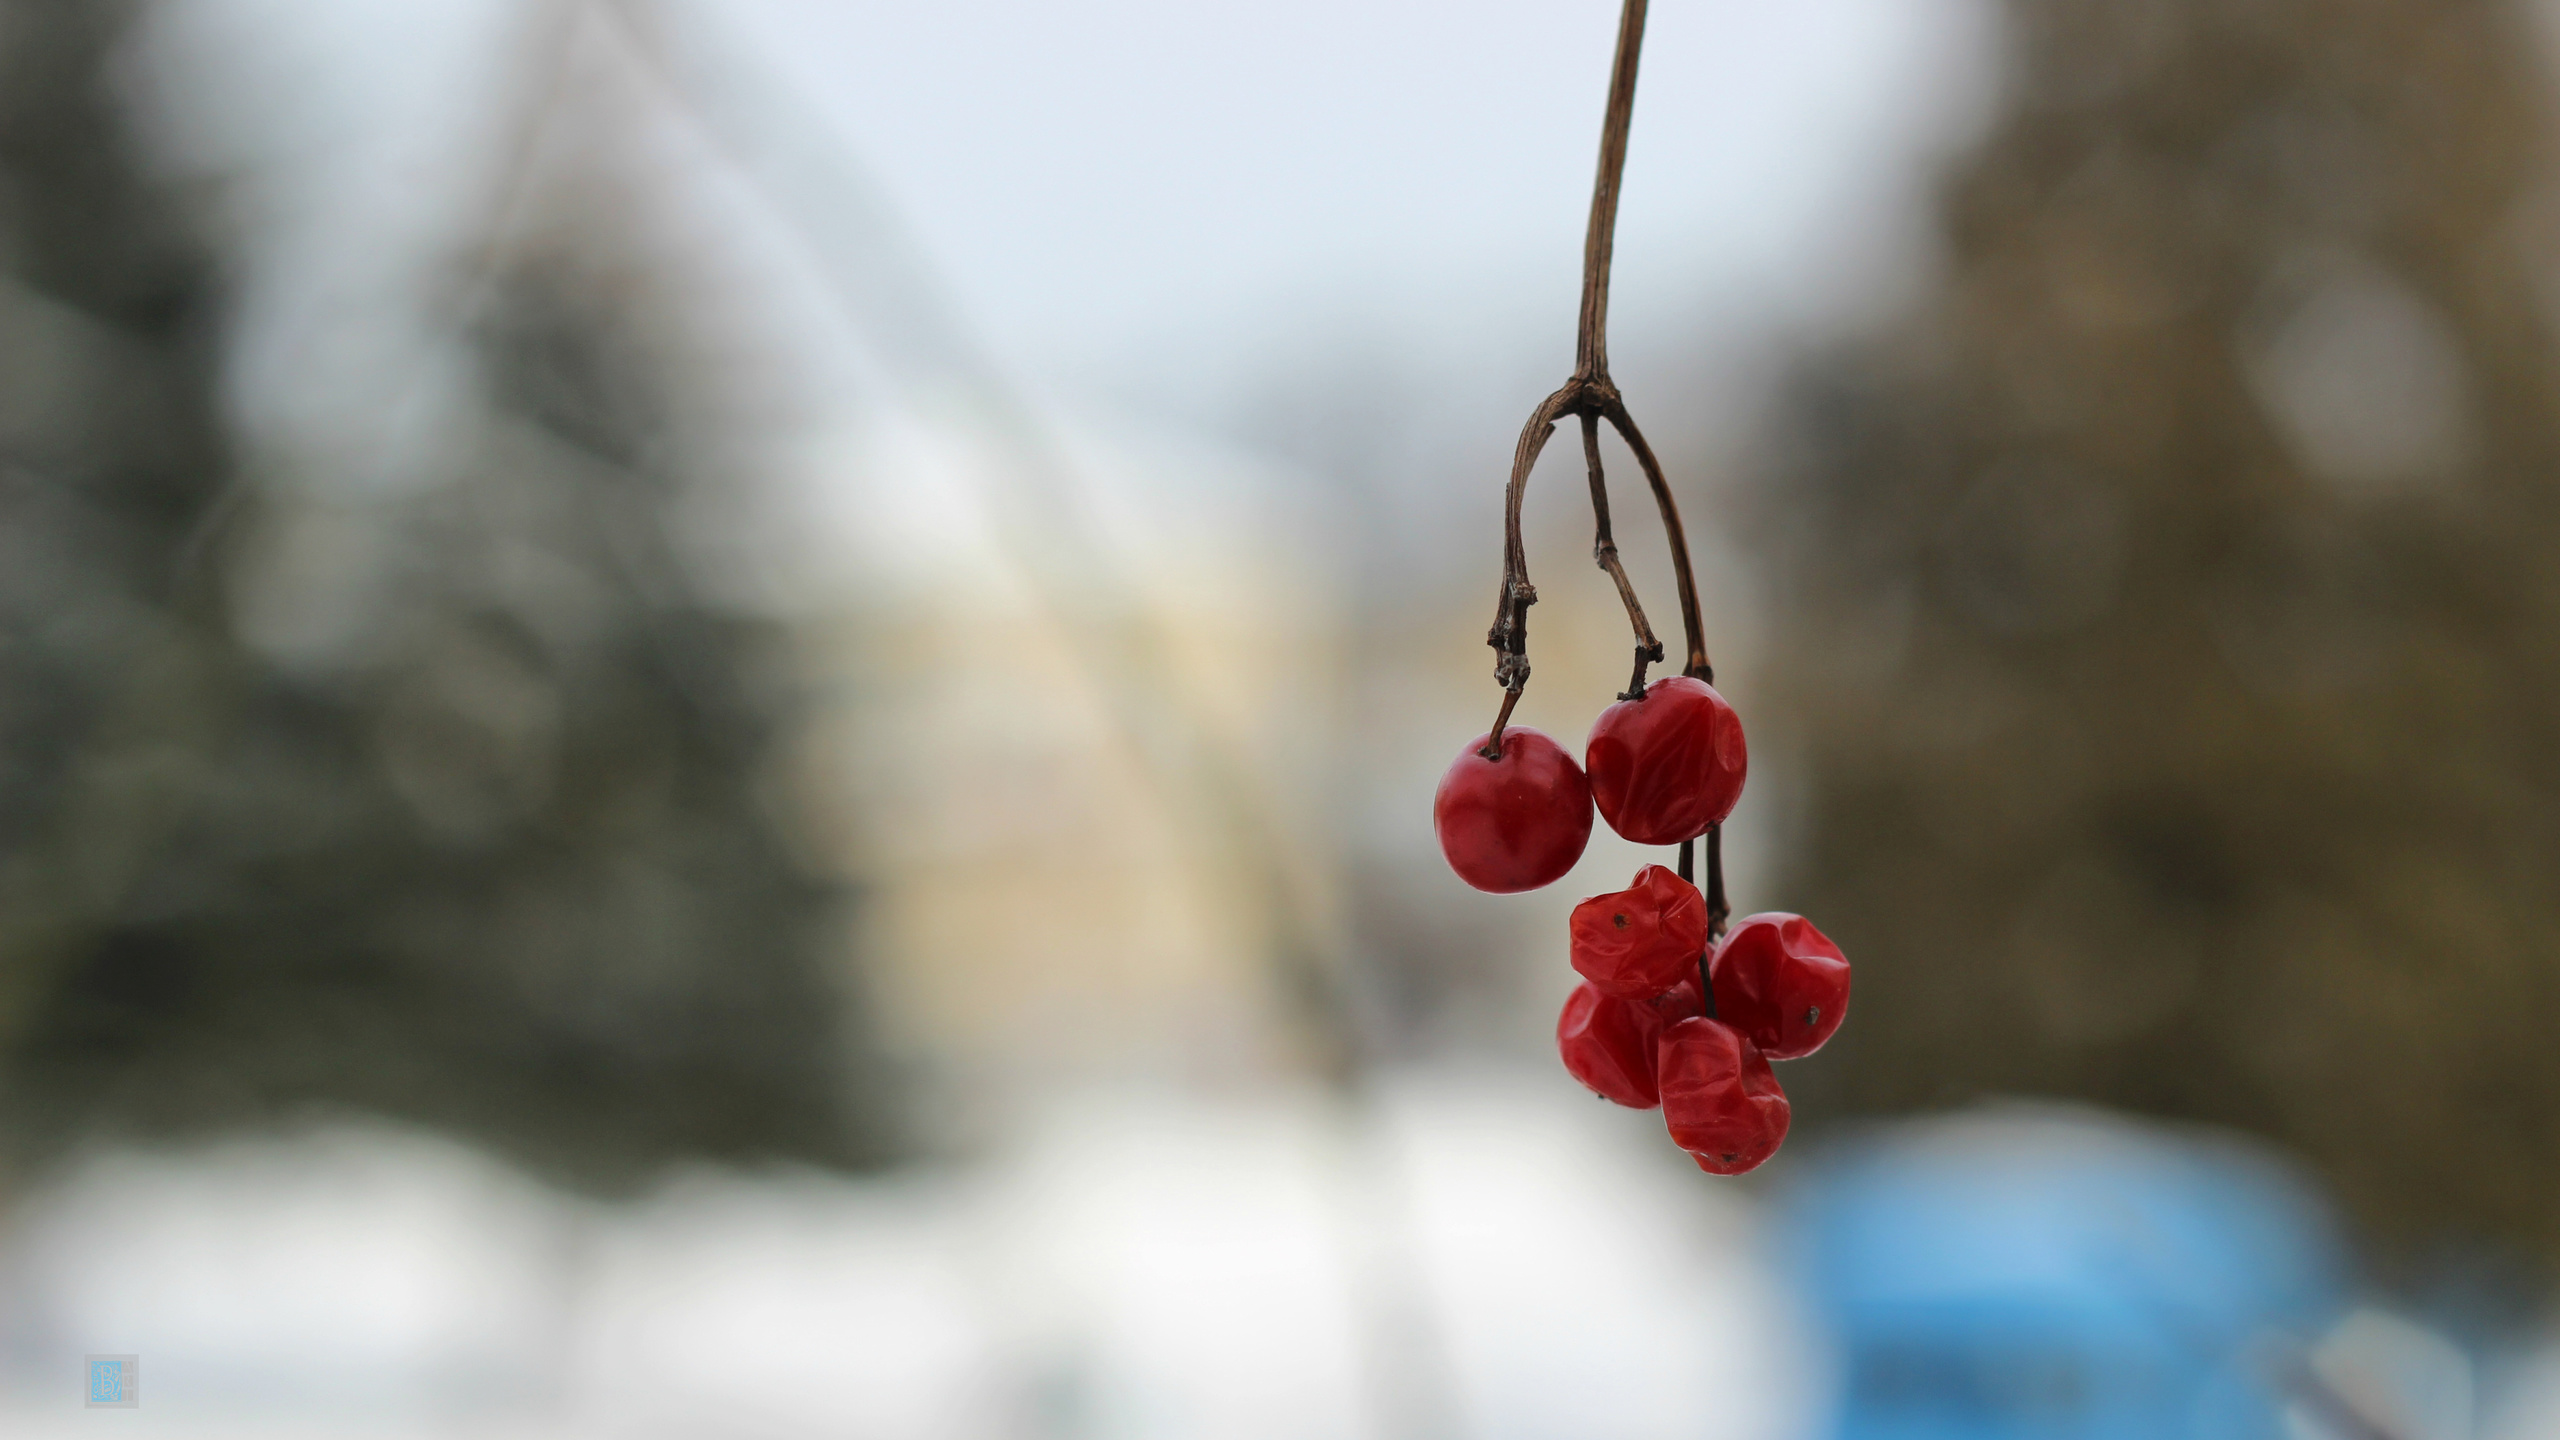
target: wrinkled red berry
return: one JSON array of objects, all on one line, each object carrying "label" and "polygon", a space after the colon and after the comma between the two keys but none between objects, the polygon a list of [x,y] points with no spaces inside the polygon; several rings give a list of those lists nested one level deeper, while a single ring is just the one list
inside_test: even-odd
[{"label": "wrinkled red berry", "polygon": [[1649,1004],[1615,998],[1586,983],[1578,985],[1566,1000],[1557,1025],[1558,1050],[1567,1071],[1596,1094],[1629,1108],[1648,1109],[1659,1103],[1655,1074],[1655,1047],[1664,1024]]},{"label": "wrinkled red berry", "polygon": [[1741,1030],[1771,1061],[1799,1058],[1816,1052],[1842,1024],[1849,998],[1852,971],[1839,948],[1803,917],[1779,911],[1743,917],[1721,941],[1710,964],[1718,1017]]},{"label": "wrinkled red berry", "polygon": [[1630,1000],[1650,1000],[1695,974],[1706,949],[1708,925],[1704,900],[1697,888],[1666,867],[1648,864],[1638,872],[1628,890],[1587,898],[1572,911],[1570,959],[1573,968],[1604,993]]},{"label": "wrinkled red berry", "polygon": [[1694,972],[1670,990],[1648,1002],[1655,1011],[1662,1016],[1665,1025],[1703,1014],[1704,1010]]},{"label": "wrinkled red berry", "polygon": [[1640,701],[1619,701],[1602,712],[1592,729],[1586,750],[1589,781],[1601,816],[1621,836],[1641,844],[1674,844],[1699,837],[1730,814],[1742,790],[1748,762],[1742,727],[1733,710],[1713,688],[1693,677],[1675,676],[1653,681]]},{"label": "wrinkled red berry", "polygon": [[1475,888],[1495,893],[1518,893],[1547,885],[1568,872],[1583,852],[1593,823],[1589,787],[1581,768],[1552,738],[1532,728],[1506,727],[1499,760],[1481,755],[1490,736],[1478,735],[1445,772],[1435,797],[1434,822],[1443,852],[1454,872]]},{"label": "wrinkled red berry", "polygon": [[1628,1000],[1608,995],[1587,982],[1576,987],[1565,1003],[1556,1028],[1559,1052],[1567,1071],[1592,1091],[1621,1105],[1647,1110],[1659,1103],[1655,1072],[1659,1036],[1669,1023],[1700,1013],[1699,993],[1693,980],[1651,1000]]},{"label": "wrinkled red berry", "polygon": [[1765,1058],[1745,1036],[1720,1020],[1697,1017],[1678,1020],[1663,1031],[1657,1047],[1657,1091],[1671,1138],[1707,1172],[1731,1176],[1757,1167],[1780,1147],[1789,1125],[1790,1107]]}]

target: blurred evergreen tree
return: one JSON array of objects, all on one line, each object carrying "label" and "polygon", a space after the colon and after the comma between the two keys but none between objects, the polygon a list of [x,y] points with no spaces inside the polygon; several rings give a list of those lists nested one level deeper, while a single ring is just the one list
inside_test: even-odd
[{"label": "blurred evergreen tree", "polygon": [[2053,1094],[2249,1128],[2298,1148],[2384,1243],[2488,1242],[2560,1260],[2560,663],[2560,394],[2548,48],[2520,5],[2462,0],[2013,0],[2014,67],[2007,116],[1946,184],[1944,285],[1886,339],[1807,368],[1756,502],[1774,584],[1773,707],[1754,733],[1802,762],[1811,784],[1798,866],[1783,897],[1840,939],[1860,968],[1844,1040],[1789,1079],[1814,1115],[1927,1108],[1988,1092]]},{"label": "blurred evergreen tree", "polygon": [[[575,258],[510,269],[475,341],[488,414],[461,473],[397,517],[406,546],[396,563],[400,598],[365,663],[322,674],[286,669],[238,638],[232,586],[249,540],[282,513],[243,472],[216,414],[223,297],[215,264],[170,193],[143,168],[103,80],[129,6],[0,3],[0,1125],[24,1167],[91,1137],[194,1133],[349,1107],[451,1128],[567,1183],[615,1189],[685,1155],[868,1164],[891,1153],[889,1107],[842,957],[848,895],[797,867],[753,780],[792,703],[779,634],[694,599],[667,531],[676,447],[656,431],[683,376],[654,365],[622,335],[631,296],[576,272]],[[484,584],[493,567],[530,555],[545,586]]]}]

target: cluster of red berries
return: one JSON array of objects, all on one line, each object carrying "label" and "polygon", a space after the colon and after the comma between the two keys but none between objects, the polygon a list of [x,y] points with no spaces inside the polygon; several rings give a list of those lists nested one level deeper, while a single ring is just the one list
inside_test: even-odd
[{"label": "cluster of red berries", "polygon": [[[1742,1174],[1768,1159],[1785,1138],[1791,1110],[1768,1062],[1810,1055],[1831,1037],[1846,1013],[1851,971],[1839,948],[1802,917],[1775,912],[1748,916],[1723,933],[1697,886],[1666,867],[1647,864],[1626,890],[1585,899],[1572,913],[1570,957],[1583,981],[1565,1001],[1557,1039],[1565,1068],[1599,1096],[1637,1109],[1663,1108],[1670,1137],[1711,1174]],[[1570,870],[1588,844],[1593,808],[1619,835],[1642,844],[1687,844],[1722,824],[1740,796],[1748,760],[1739,719],[1709,683],[1686,676],[1662,679],[1605,710],[1592,729],[1582,766],[1544,733],[1521,726],[1477,738],[1443,776],[1435,801],[1435,825],[1448,863],[1470,885],[1496,893],[1516,893],[1549,884]]]}]

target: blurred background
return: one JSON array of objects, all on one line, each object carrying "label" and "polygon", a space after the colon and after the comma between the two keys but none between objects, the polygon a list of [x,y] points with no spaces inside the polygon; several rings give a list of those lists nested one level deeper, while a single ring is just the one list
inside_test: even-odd
[{"label": "blurred background", "polygon": [[[1806,913],[1857,965],[1854,1014],[1822,1055],[1786,1067],[1794,1140],[1745,1182],[1701,1177],[1645,1115],[1593,1102],[1554,1061],[1567,909],[1655,858],[1606,834],[1547,892],[1481,896],[1447,873],[1427,821],[1433,783],[1497,703],[1484,637],[1515,427],[1569,369],[1582,227],[1617,9],[1605,1],[884,6],[812,0],[0,0],[0,1430],[9,1435],[688,1437],[2147,1437],[2528,1440],[2560,1422],[2560,512],[2560,10],[2518,0],[1664,0],[1650,21],[1619,235],[1613,368],[1686,508],[1719,682],[1750,728],[1753,775],[1724,845],[1737,909]],[[1627,643],[1569,443],[1542,464],[1528,507],[1536,672],[1519,717],[1572,743],[1622,684]],[[1659,531],[1617,452],[1619,539],[1658,626],[1674,614]],[[83,1355],[140,1355],[139,1411],[82,1409]]]}]

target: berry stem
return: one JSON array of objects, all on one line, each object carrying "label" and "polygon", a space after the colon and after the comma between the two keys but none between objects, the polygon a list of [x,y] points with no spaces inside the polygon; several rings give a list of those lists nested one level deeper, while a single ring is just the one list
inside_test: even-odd
[{"label": "berry stem", "polygon": [[[1715,838],[1721,827],[1710,829],[1709,863],[1710,867],[1709,920],[1707,939],[1698,957],[1698,976],[1703,1014],[1712,1020],[1717,1014],[1709,965],[1715,941],[1723,932],[1722,890],[1719,847]],[[1678,849],[1677,872],[1682,880],[1695,883],[1695,839],[1681,842]]]},{"label": "berry stem", "polygon": [[1611,385],[1602,413],[1635,455],[1653,493],[1662,518],[1671,555],[1689,655],[1683,673],[1712,685],[1713,672],[1703,640],[1701,617],[1689,547],[1677,505],[1657,458]]},{"label": "berry stem", "polygon": [[1531,671],[1526,655],[1527,608],[1537,601],[1535,588],[1528,580],[1520,512],[1527,478],[1551,434],[1554,422],[1565,410],[1566,391],[1560,391],[1543,402],[1526,423],[1515,448],[1514,466],[1507,487],[1503,578],[1497,601],[1497,612],[1486,643],[1497,651],[1495,677],[1506,693],[1485,751],[1488,758],[1499,758],[1503,730]]},{"label": "berry stem", "polygon": [[1711,942],[1725,933],[1730,913],[1730,907],[1726,893],[1721,855],[1721,823],[1707,831],[1707,873],[1706,900],[1709,922],[1709,938]]},{"label": "berry stem", "polygon": [[1507,690],[1486,746],[1478,752],[1484,759],[1498,762],[1501,757],[1501,739],[1520,694],[1518,687]]},{"label": "berry stem", "polygon": [[1626,0],[1621,16],[1586,240],[1583,285],[1577,340],[1575,380],[1605,383],[1608,371],[1605,334],[1615,224],[1648,0]]},{"label": "berry stem", "polygon": [[1580,417],[1596,527],[1594,559],[1612,578],[1626,607],[1636,640],[1632,675],[1628,690],[1617,698],[1630,701],[1643,699],[1647,665],[1664,659],[1664,648],[1652,631],[1633,586],[1625,572],[1612,535],[1604,473],[1598,440],[1598,416],[1586,410]]}]

